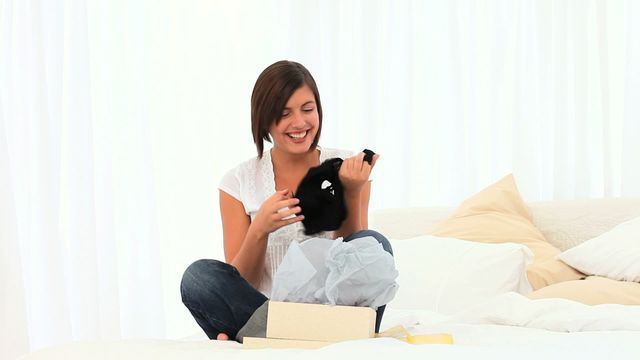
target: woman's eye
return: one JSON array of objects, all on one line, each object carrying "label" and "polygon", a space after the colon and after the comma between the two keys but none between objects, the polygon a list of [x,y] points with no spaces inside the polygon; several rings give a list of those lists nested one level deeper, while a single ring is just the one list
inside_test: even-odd
[{"label": "woman's eye", "polygon": [[283,112],[282,115],[283,118],[289,115],[289,112]]},{"label": "woman's eye", "polygon": [[314,110],[313,108],[308,108],[310,109],[303,109],[304,112],[310,112]]}]

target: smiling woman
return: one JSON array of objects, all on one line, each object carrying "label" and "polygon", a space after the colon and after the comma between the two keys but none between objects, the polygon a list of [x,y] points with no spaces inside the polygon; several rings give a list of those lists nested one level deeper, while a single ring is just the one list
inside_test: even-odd
[{"label": "smiling woman", "polygon": [[316,136],[319,137],[318,127],[320,123],[313,91],[305,84],[294,92],[284,108],[281,118],[270,126],[270,134],[275,138],[279,138],[273,142],[287,146],[290,144],[298,145],[288,147],[289,152],[308,152],[311,147],[311,141],[317,142]]},{"label": "smiling woman", "polygon": [[[220,184],[220,206],[223,228],[225,262],[214,260],[199,260],[189,266],[183,277],[181,285],[182,300],[209,338],[221,340],[236,339],[240,341],[246,324],[259,314],[270,294],[273,276],[292,241],[301,242],[313,236],[331,239],[342,236],[345,242],[364,236],[372,236],[380,242],[385,250],[391,252],[387,239],[375,232],[367,230],[370,187],[369,176],[378,156],[374,156],[371,165],[364,160],[364,152],[352,157],[347,151],[318,147],[322,124],[322,109],[318,89],[310,72],[298,62],[279,61],[266,68],[257,79],[251,98],[251,116],[253,137],[257,151],[257,157],[244,162],[226,174]],[[337,231],[305,235],[301,222],[304,218],[297,198],[291,196],[309,169],[328,159],[336,157],[344,159],[338,175],[343,187],[347,217]],[[376,331],[378,331],[384,310],[383,305],[377,309]],[[273,142],[273,148],[264,152],[264,141]]]},{"label": "smiling woman", "polygon": [[269,131],[273,139],[274,143],[280,145],[274,150],[289,152],[293,154],[303,154],[309,152],[313,147],[313,142],[317,143],[320,134],[318,130],[320,122],[315,101],[314,100],[314,94],[308,85],[303,85],[292,94],[282,113],[282,117],[275,122],[271,124]]},{"label": "smiling woman", "polygon": [[272,142],[283,145],[287,143],[283,137],[287,135],[291,138],[304,138],[306,141],[292,142],[296,144],[303,144],[310,139],[314,140],[306,146],[294,151],[297,154],[309,152],[313,152],[318,144],[322,126],[322,108],[318,88],[311,74],[301,64],[287,61],[279,61],[266,68],[257,80],[252,94],[251,105],[252,131],[258,154],[258,159],[262,157],[264,148],[263,141]]}]

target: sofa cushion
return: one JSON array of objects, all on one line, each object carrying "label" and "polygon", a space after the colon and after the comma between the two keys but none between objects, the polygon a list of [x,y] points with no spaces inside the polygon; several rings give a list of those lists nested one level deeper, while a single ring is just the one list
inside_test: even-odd
[{"label": "sofa cushion", "polygon": [[586,274],[603,276],[611,279],[635,282],[640,282],[640,217],[633,219],[618,225],[607,232],[587,241],[560,254],[559,259]]},{"label": "sofa cushion", "polygon": [[444,314],[454,314],[471,306],[508,292],[515,292],[526,295],[532,290],[527,278],[526,270],[534,255],[526,246],[512,243],[489,244],[450,238],[423,235],[409,239],[398,240],[392,239],[391,243],[399,275],[397,280],[399,287],[394,299],[388,304],[389,308],[404,309],[417,309],[428,310]]},{"label": "sofa cushion", "polygon": [[528,297],[532,299],[557,298],[563,298],[583,303],[588,305],[611,304],[640,305],[640,283],[614,280],[604,277],[594,276],[590,276],[583,280],[576,280],[557,283],[540,289],[529,294]]},{"label": "sofa cushion", "polygon": [[508,175],[462,202],[449,218],[437,224],[431,229],[430,233],[435,236],[455,238],[487,243],[504,243],[511,242],[525,245],[534,253],[534,261],[529,267],[527,273],[529,280],[534,290],[552,284],[562,281],[573,280],[583,277],[581,273],[555,258],[561,251],[547,242],[542,234],[532,222],[532,217],[517,188],[513,175]]},{"label": "sofa cushion", "polygon": [[562,251],[569,249],[610,230],[619,224],[640,216],[640,198],[623,197],[610,197],[608,198],[564,200],[558,200],[542,202],[528,202],[527,205],[532,215],[533,223],[542,233],[547,241]]}]

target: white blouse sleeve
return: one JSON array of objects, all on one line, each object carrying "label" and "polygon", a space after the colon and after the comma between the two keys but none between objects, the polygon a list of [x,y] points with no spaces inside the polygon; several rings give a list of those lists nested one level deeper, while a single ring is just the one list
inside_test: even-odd
[{"label": "white blouse sleeve", "polygon": [[225,174],[221,180],[219,184],[218,189],[225,192],[233,197],[238,200],[242,202],[241,195],[240,196],[241,190],[241,186],[240,182],[239,169],[236,167]]}]

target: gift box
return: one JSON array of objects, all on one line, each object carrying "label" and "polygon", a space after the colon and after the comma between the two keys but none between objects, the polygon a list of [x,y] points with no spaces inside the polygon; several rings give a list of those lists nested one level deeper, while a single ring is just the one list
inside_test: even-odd
[{"label": "gift box", "polygon": [[279,348],[288,347],[317,348],[335,342],[371,338],[375,337],[375,327],[376,313],[371,307],[365,307],[313,304],[287,302],[269,301],[266,332],[266,338],[255,338],[245,337],[244,346],[248,348],[262,348],[266,347]]}]

